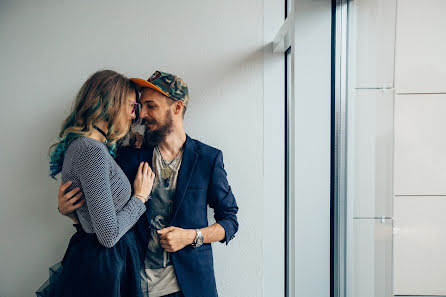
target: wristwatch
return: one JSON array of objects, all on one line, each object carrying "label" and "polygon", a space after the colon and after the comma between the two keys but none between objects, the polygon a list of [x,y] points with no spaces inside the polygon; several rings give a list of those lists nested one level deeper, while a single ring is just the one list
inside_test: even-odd
[{"label": "wristwatch", "polygon": [[202,233],[200,229],[195,229],[196,233],[197,233],[193,243],[190,245],[195,248],[200,247],[203,243],[203,237]]}]

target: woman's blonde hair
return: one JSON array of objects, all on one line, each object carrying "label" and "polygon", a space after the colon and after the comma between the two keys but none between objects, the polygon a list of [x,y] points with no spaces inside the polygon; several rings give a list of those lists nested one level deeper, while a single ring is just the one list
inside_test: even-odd
[{"label": "woman's blonde hair", "polygon": [[135,85],[126,77],[116,72],[109,70],[104,70],[93,73],[83,85],[77,95],[70,113],[63,123],[59,135],[59,141],[50,147],[50,176],[54,178],[61,171],[65,153],[66,150],[73,140],[82,136],[90,136],[96,123],[103,121],[108,123],[107,145],[112,155],[115,155],[116,142],[128,133],[129,126],[123,127],[122,122],[122,107],[127,106],[127,97],[133,93],[138,94]]}]

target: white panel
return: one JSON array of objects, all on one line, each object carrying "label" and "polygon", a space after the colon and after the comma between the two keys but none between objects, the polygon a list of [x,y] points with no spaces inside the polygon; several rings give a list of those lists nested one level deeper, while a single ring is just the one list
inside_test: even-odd
[{"label": "white panel", "polygon": [[397,93],[435,93],[446,92],[446,14],[446,1],[442,0],[398,0],[396,54],[396,74],[395,76]]},{"label": "white panel", "polygon": [[394,237],[395,283],[395,295],[446,295],[446,259],[445,255],[446,247],[446,197],[442,196],[422,196],[414,197],[400,196],[395,198],[395,233]]},{"label": "white panel", "polygon": [[348,125],[349,145],[347,149],[349,166],[348,179],[348,185],[351,189],[349,192],[354,203],[354,217],[363,217],[392,216],[393,154],[393,91],[384,92],[380,90],[355,90],[349,105],[349,120]]},{"label": "white panel", "polygon": [[360,88],[372,88],[393,87],[394,67],[395,26],[396,12],[396,0],[357,0],[351,2],[352,14],[351,39],[356,47],[354,51],[356,64],[355,87]]},{"label": "white panel", "polygon": [[395,104],[395,195],[446,195],[446,139],[445,135],[446,119],[446,94],[444,95],[396,95]]},{"label": "white panel", "polygon": [[352,256],[353,263],[348,266],[353,268],[351,275],[353,276],[352,283],[347,285],[353,287],[349,297],[393,297],[392,268],[392,220],[387,220],[381,223],[381,220],[365,219],[356,219],[353,223],[353,258]]},{"label": "white panel", "polygon": [[331,91],[330,87],[331,77],[331,34],[332,2],[328,0],[300,0],[294,2],[295,36],[292,47],[291,70],[292,80],[290,112],[289,166],[290,228],[290,259],[291,265],[290,270],[296,273],[290,273],[290,296],[327,297],[330,293],[330,154],[331,136],[330,132],[331,118]]}]

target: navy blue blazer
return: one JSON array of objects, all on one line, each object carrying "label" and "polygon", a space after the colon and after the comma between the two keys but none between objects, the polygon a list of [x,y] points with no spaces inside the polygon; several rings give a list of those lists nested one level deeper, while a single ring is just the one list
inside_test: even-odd
[{"label": "navy blue blazer", "polygon": [[[236,215],[238,210],[235,198],[228,183],[226,172],[224,168],[222,152],[187,136],[178,177],[172,217],[169,225],[187,229],[203,228],[208,226],[207,211],[207,205],[214,209],[215,219],[225,230],[225,239],[219,242],[228,244],[238,230],[238,223]],[[218,297],[217,293],[213,265],[213,257],[211,244],[206,243],[197,248],[193,248],[189,245],[178,251],[171,254],[174,267],[179,285],[185,297]],[[137,149],[126,147],[118,153],[116,160],[132,184],[141,161],[148,162],[152,168],[153,147],[149,148]],[[151,213],[150,200],[146,204],[146,213],[140,218],[135,227],[144,246],[148,244]]]}]

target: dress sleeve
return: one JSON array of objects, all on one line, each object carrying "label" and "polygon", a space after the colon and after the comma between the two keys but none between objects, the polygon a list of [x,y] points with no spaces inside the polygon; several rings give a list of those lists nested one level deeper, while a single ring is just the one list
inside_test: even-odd
[{"label": "dress sleeve", "polygon": [[110,170],[110,163],[106,152],[99,147],[87,144],[79,153],[74,164],[78,173],[80,182],[94,230],[99,242],[104,246],[109,248],[114,246],[125,233],[137,222],[139,218],[146,210],[145,205],[139,198],[132,196],[122,210],[116,213],[112,197],[109,174]]}]

